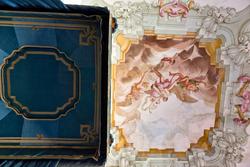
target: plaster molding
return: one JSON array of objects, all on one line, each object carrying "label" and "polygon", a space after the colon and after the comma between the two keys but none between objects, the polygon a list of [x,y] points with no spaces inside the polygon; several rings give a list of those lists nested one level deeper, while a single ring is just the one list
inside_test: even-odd
[{"label": "plaster molding", "polygon": [[137,153],[135,149],[131,147],[127,148],[123,148],[118,151],[116,151],[115,147],[119,142],[119,138],[120,134],[117,128],[112,128],[110,131],[111,134],[113,139],[113,142],[110,147],[108,156],[107,158],[108,160],[105,165],[107,167],[131,167],[135,165],[136,155]]},{"label": "plaster molding", "polygon": [[246,143],[247,141],[247,137],[243,136],[237,136],[237,134],[232,132],[225,132],[221,130],[215,130],[213,135],[213,139],[212,144],[215,149],[219,150],[219,151],[223,158],[220,160],[223,165],[227,167],[232,167],[236,166],[236,164],[241,162],[242,160],[243,155],[242,154],[244,150],[243,147]]},{"label": "plaster molding", "polygon": [[139,167],[203,167],[235,167],[242,159],[245,145],[247,141],[248,135],[245,130],[246,126],[239,126],[232,122],[235,114],[234,101],[235,93],[239,86],[235,85],[235,82],[240,75],[246,73],[246,66],[250,66],[250,21],[246,21],[250,19],[246,11],[250,11],[250,6],[242,12],[236,13],[236,10],[232,8],[218,8],[209,6],[201,7],[197,4],[190,10],[187,18],[166,16],[162,18],[159,14],[159,5],[156,0],[154,3],[138,2],[131,2],[127,3],[119,1],[112,6],[108,6],[118,23],[118,31],[113,35],[112,63],[118,63],[120,52],[119,47],[115,42],[116,35],[120,33],[129,38],[140,39],[143,35],[145,30],[151,30],[158,34],[173,34],[182,35],[191,32],[197,33],[197,38],[202,41],[208,41],[217,38],[222,39],[223,43],[221,48],[217,50],[217,61],[219,65],[224,67],[226,72],[223,86],[220,112],[221,120],[221,127],[212,131],[209,135],[209,139],[212,149],[208,153],[201,149],[192,149],[188,151],[185,159],[181,159],[177,158],[172,155],[160,155],[162,156],[153,155],[146,158],[137,156],[137,152],[133,147],[123,148],[118,151],[114,148],[119,139],[119,131],[115,128],[110,131],[115,141],[111,146],[106,166],[115,167],[128,167],[132,166]]},{"label": "plaster molding", "polygon": [[206,17],[203,19],[200,30],[199,31],[199,37],[202,38],[216,38],[218,27],[223,23],[230,23],[231,19],[236,15],[236,9],[232,8],[223,8],[211,7],[209,6],[203,7],[198,6],[193,9],[198,10],[198,13],[203,13],[205,12]]},{"label": "plaster molding", "polygon": [[235,167],[238,162],[239,164],[242,160],[243,156],[242,154],[244,150],[243,147],[246,143],[247,141],[247,137],[237,136],[238,135],[232,132],[225,132],[221,130],[217,129],[215,129],[211,135],[212,145],[213,154],[207,154],[207,155],[201,150],[193,150],[191,155],[189,155],[189,161],[190,167]]},{"label": "plaster molding", "polygon": [[154,4],[148,4],[144,2],[127,2],[127,3],[123,1],[117,1],[111,6],[109,6],[113,16],[114,17],[117,19],[118,26],[118,30],[125,34],[135,34],[143,30],[143,13],[149,12],[150,8],[154,8]]},{"label": "plaster molding", "polygon": [[222,56],[229,58],[234,64],[238,65],[245,64],[245,63],[250,64],[250,21],[246,22],[240,32],[238,39],[238,45],[231,45],[227,47],[222,49]]}]

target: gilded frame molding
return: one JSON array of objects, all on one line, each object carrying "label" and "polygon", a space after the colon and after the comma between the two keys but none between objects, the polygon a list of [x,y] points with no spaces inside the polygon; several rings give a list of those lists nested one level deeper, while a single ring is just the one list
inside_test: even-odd
[{"label": "gilded frame molding", "polygon": [[[27,51],[22,55],[18,57],[15,61],[11,63],[11,66],[6,70],[7,84],[8,85],[7,92],[8,96],[14,101],[14,103],[18,105],[18,107],[22,109],[22,110],[26,110],[28,113],[36,115],[41,115],[45,114],[50,115],[54,115],[59,113],[61,109],[64,109],[67,105],[71,104],[72,101],[78,97],[78,100],[74,103],[73,108],[70,109],[63,114],[61,114],[55,119],[58,119],[63,116],[66,116],[68,112],[69,112],[74,109],[76,105],[79,101],[80,91],[80,81],[79,76],[80,70],[75,66],[73,62],[69,59],[73,64],[67,64],[69,63],[65,61],[63,57],[59,58],[58,54],[54,52],[38,51]],[[73,73],[73,97],[70,97],[63,105],[56,108],[56,111],[52,112],[45,111],[41,111],[37,112],[38,111],[32,111],[26,106],[25,106],[20,102],[16,99],[16,96],[12,96],[11,93],[10,72],[12,70],[14,70],[14,66],[22,59],[26,59],[29,54],[38,54],[54,56],[56,61],[59,61],[66,65],[69,71]],[[56,48],[55,47],[35,46],[26,46],[28,45],[19,48],[19,49],[15,50],[8,56],[4,59],[4,63],[7,63],[8,59],[12,57],[15,54],[26,48],[35,48],[52,49],[57,52],[63,55],[67,58],[65,54],[61,52]],[[21,115],[26,119],[37,120],[33,118],[26,118],[24,114],[19,111],[15,108],[9,105],[8,101],[6,99],[3,95],[4,95],[4,90],[3,80],[2,82],[1,81],[2,85],[3,86],[1,91],[2,95],[1,96],[7,106],[11,109],[16,112],[17,115]],[[1,69],[1,75],[3,78],[4,74],[3,68],[4,69],[6,64],[2,64]],[[78,93],[76,92],[77,88],[76,88],[77,86],[79,91]]]},{"label": "gilded frame molding", "polygon": [[[215,120],[214,127],[210,127],[210,129],[204,129],[204,134],[198,139],[197,143],[191,143],[189,149],[194,148],[199,149],[203,149],[206,151],[211,151],[211,145],[208,140],[209,135],[213,130],[215,128],[219,128],[221,123],[221,118],[219,112],[221,101],[222,86],[224,81],[224,77],[225,73],[223,67],[222,69],[216,61],[216,50],[221,47],[221,43],[222,43],[220,39],[216,39],[208,42],[198,42],[200,48],[204,48],[207,53],[210,57],[210,61],[211,65],[215,65],[219,70],[220,80],[217,93],[218,100],[215,107]],[[120,58],[117,63],[112,65],[112,73],[111,77],[112,81],[112,107],[111,124],[112,128],[117,128],[115,125],[115,120],[114,118],[116,101],[114,97],[115,91],[115,82],[116,78],[115,76],[116,70],[116,66],[125,61],[125,56],[130,47],[133,43],[137,44],[140,40],[130,39],[132,38],[127,38],[122,34],[117,34],[116,38],[115,43],[117,43],[121,49],[120,54]],[[162,150],[153,148],[148,151],[139,151],[136,156],[142,157],[146,157],[153,154],[159,155],[162,154],[169,154],[174,155],[179,158],[185,158],[188,151],[184,152],[176,152],[173,148],[169,148]],[[153,31],[148,30],[144,32],[144,36],[155,36],[159,40],[172,39],[177,40],[181,40],[186,38],[195,39],[197,35],[196,33],[189,32],[185,35],[165,34],[157,34]],[[124,134],[123,133],[123,129],[118,128],[119,134],[119,141],[120,142],[116,143],[115,150],[119,151],[123,148],[129,147],[133,147],[133,143],[128,143]]]}]

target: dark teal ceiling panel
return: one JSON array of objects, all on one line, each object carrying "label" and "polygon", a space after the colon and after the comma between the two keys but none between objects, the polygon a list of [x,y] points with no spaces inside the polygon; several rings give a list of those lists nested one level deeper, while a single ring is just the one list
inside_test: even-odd
[{"label": "dark teal ceiling panel", "polygon": [[17,50],[13,51],[9,56],[5,58],[1,71],[2,73],[2,99],[6,104],[9,107],[19,115],[21,115],[26,119],[35,119],[40,120],[44,119],[51,120],[60,118],[62,116],[66,116],[69,111],[74,109],[79,101],[80,93],[80,81],[79,76],[80,71],[73,61],[62,52],[60,52],[57,48],[46,46],[34,46],[23,46]]},{"label": "dark teal ceiling panel", "polygon": [[68,8],[63,12],[59,13],[53,12],[38,12],[26,11],[0,10],[0,30],[1,40],[0,45],[1,79],[0,120],[0,159],[82,159],[89,158],[98,159],[102,154],[106,152],[107,121],[108,71],[108,48],[109,14],[103,9],[99,13],[97,9],[83,12],[79,8],[74,11]]}]

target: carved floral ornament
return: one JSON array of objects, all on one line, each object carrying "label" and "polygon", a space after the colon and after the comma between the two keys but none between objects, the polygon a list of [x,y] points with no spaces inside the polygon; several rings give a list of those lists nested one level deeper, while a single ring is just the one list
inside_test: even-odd
[{"label": "carved floral ornament", "polygon": [[[134,166],[144,166],[149,167],[153,166],[166,167],[234,167],[244,159],[244,148],[248,141],[248,134],[245,129],[249,126],[250,96],[250,37],[250,7],[238,13],[234,8],[220,8],[208,6],[202,7],[192,1],[172,0],[174,1],[155,1],[152,3],[141,2],[137,3],[132,2],[126,3],[121,1],[115,2],[113,6],[110,6],[113,16],[117,19],[118,27],[117,31],[113,36],[113,43],[112,64],[115,65],[121,58],[121,52],[122,48],[116,43],[119,34],[131,38],[135,41],[142,38],[145,32],[151,31],[162,36],[169,34],[173,36],[183,35],[191,32],[196,34],[196,39],[200,41],[209,41],[220,38],[222,42],[221,48],[216,49],[218,66],[225,69],[225,79],[222,87],[220,107],[219,113],[220,117],[221,125],[209,132],[208,140],[211,145],[211,150],[207,152],[202,149],[192,148],[187,151],[185,158],[179,158],[171,154],[167,154],[163,156],[153,154],[144,156],[139,156],[138,151],[131,145],[127,145],[119,150],[116,149],[117,144],[121,143],[120,139],[123,134],[121,130],[115,126],[111,126],[111,132],[113,140],[108,157],[107,166],[127,167]],[[183,20],[176,20],[171,18],[183,17]],[[164,19],[168,17],[171,19]]]}]

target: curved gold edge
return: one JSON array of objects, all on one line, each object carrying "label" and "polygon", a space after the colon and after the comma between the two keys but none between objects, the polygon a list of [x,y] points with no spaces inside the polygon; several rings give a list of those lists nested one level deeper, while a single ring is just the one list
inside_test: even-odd
[{"label": "curved gold edge", "polygon": [[38,139],[31,140],[25,139],[21,139],[21,142],[20,139],[14,140],[5,140],[1,139],[0,142],[0,143],[4,144],[5,143],[28,143],[32,144],[30,143],[41,144],[46,144],[44,143],[49,144],[87,144],[83,141],[85,140],[73,141],[69,141],[71,140],[66,141],[50,140],[41,140],[37,138]]},{"label": "curved gold edge", "polygon": [[[47,17],[39,16],[41,17],[25,16],[14,15],[12,16],[0,16],[0,18],[9,18],[14,19],[12,18],[17,19],[30,19],[45,20],[53,20],[68,21],[75,21],[79,22],[77,21],[83,22],[87,21],[88,22],[93,22],[93,20],[92,19],[88,20],[85,20],[81,18],[65,18],[51,17]],[[92,15],[90,16],[79,14],[78,17],[84,16],[85,17],[90,18],[100,16],[98,15]],[[74,15],[72,16],[70,15],[71,17],[75,16],[76,16],[78,15]],[[0,10],[0,14],[2,11],[3,10]],[[58,15],[56,16],[60,16],[62,15]],[[33,12],[32,12],[30,13],[35,13]],[[41,14],[40,12],[39,14]],[[44,13],[43,15],[45,15]]]},{"label": "curved gold edge", "polygon": [[[4,88],[3,79],[4,73],[3,68],[5,67],[7,60],[8,59],[14,55],[16,53],[21,51],[22,49],[27,48],[37,47],[42,48],[46,48],[51,49],[49,48],[55,49],[58,53],[62,54],[71,61],[73,62],[64,52],[60,52],[56,47],[47,46],[29,45],[23,45],[17,49],[12,51],[12,53],[3,59],[3,63],[2,63],[0,68],[1,70],[1,98],[8,108],[12,109],[17,115],[22,115],[24,119],[31,120],[37,120],[35,119],[26,117],[16,109],[10,106],[4,95]],[[20,107],[27,109],[29,112],[29,109],[25,106],[23,106],[20,102],[16,100],[15,96],[11,96],[10,89],[11,89],[10,86],[9,71],[10,71],[8,68],[7,72],[7,76],[8,86],[7,92],[10,98],[14,99],[14,102],[20,105]],[[47,119],[50,120],[56,120],[62,117],[67,115],[67,113],[68,113],[74,109],[75,109],[77,102],[78,104],[80,99],[80,95],[81,93],[79,88],[79,97],[79,98],[74,105],[73,108],[69,109],[65,114],[62,114],[55,119]],[[27,54],[22,55],[24,56],[19,56],[21,57],[12,63],[14,69],[14,66],[18,61],[19,60],[24,58],[27,57]],[[54,52],[46,52],[47,55],[49,53],[55,56],[56,60],[59,59],[58,61],[62,59],[61,58],[58,58],[58,54],[57,56]],[[76,82],[76,72],[73,70],[74,81]],[[70,64],[69,65],[65,64],[65,61],[63,60],[62,60],[63,64],[64,64],[69,68]],[[80,71],[74,62],[74,65],[79,72],[81,72]],[[79,86],[80,88],[81,83],[79,78]],[[74,90],[76,90],[75,85],[73,87]],[[59,112],[54,112],[52,114],[56,114]],[[37,119],[40,120],[48,120],[46,119]],[[77,92],[74,92],[74,96],[76,93]],[[38,112],[35,114],[39,114]],[[41,52],[41,53],[46,54],[42,52]],[[48,114],[47,111],[46,114]],[[26,52],[29,53],[31,52]],[[33,53],[32,51],[31,53]],[[32,115],[32,112],[31,113]]]},{"label": "curved gold edge", "polygon": [[[0,141],[3,140],[13,140],[22,139],[33,140],[36,138],[30,137],[0,137]],[[65,140],[66,141],[71,140],[80,141],[80,139],[76,138],[49,138],[43,137],[40,139],[38,140]]]},{"label": "curved gold edge", "polygon": [[0,159],[11,160],[32,160],[49,159],[57,159],[74,160],[82,160],[91,158],[92,159],[96,161],[98,161],[99,156],[98,159],[95,155],[93,156],[85,156],[77,155],[73,156],[75,155],[70,156],[58,155],[54,155],[38,156],[40,157],[36,156],[32,156],[26,155],[28,156],[24,155],[26,156],[0,156]]},{"label": "curved gold edge", "polygon": [[[0,10],[0,15],[1,13],[22,14],[37,14],[41,15],[36,17],[30,16],[19,16],[21,15],[15,16],[0,16],[0,18],[29,18],[41,20],[56,20],[73,21],[89,21],[93,22],[93,21],[98,21],[102,20],[102,15],[88,15],[81,13],[75,13],[51,12],[46,12],[28,11],[20,11],[4,10]],[[65,16],[76,17],[80,17],[78,18],[73,19],[71,18],[57,18],[60,16]],[[48,14],[50,15],[54,15],[55,17],[56,18],[48,17],[50,18],[41,16],[43,15],[47,16]],[[83,20],[82,16],[83,16],[89,19],[90,20]],[[97,18],[94,20],[93,19],[95,17]]]},{"label": "curved gold edge", "polygon": [[94,160],[97,161],[98,161],[100,156],[99,155],[99,148],[92,151],[95,151],[95,153],[87,155],[43,155],[39,156],[33,155],[35,156],[29,155],[0,155],[0,159],[5,159],[12,160],[10,159],[24,160],[28,160],[33,159],[31,160],[48,159],[63,159],[74,160],[78,160],[89,159],[89,158]]},{"label": "curved gold edge", "polygon": [[40,148],[45,149],[43,148],[50,149],[82,149],[80,150],[89,149],[94,149],[99,147],[89,147],[85,146],[87,147],[82,146],[84,147],[78,146],[51,146],[53,145],[49,146],[20,146],[22,145],[18,146],[1,146],[0,144],[0,149],[12,149],[16,148],[29,149],[42,149]]},{"label": "curved gold edge", "polygon": [[0,159],[9,159],[7,160],[16,159],[27,160],[32,159],[32,160],[36,159],[34,160],[45,159],[62,159],[75,160],[92,159],[96,161],[98,161],[100,156],[99,153],[99,148],[95,150],[95,153],[88,155],[43,155],[39,156],[33,155],[35,156],[29,155],[0,155]]},{"label": "curved gold edge", "polygon": [[15,10],[17,11],[9,10],[0,10],[0,14],[1,12],[4,13],[10,13],[19,14],[17,13],[25,14],[29,14],[33,13],[41,15],[48,15],[46,14],[61,16],[76,16],[80,17],[82,16],[87,17],[100,16],[101,18],[101,15],[88,15],[80,13],[74,13],[58,12],[45,12],[29,11],[21,11]]},{"label": "curved gold edge", "polygon": [[[71,68],[69,68],[73,65],[67,63],[63,58],[57,57],[60,56],[53,52],[43,52],[29,51],[22,55],[17,58],[19,59],[17,59],[11,63],[11,65],[7,70],[7,80],[10,80],[10,70],[14,70],[14,66],[22,59],[26,59],[29,54],[35,54],[35,53],[39,54],[50,55],[54,55],[56,61],[60,61],[67,66],[69,71],[72,72],[73,72],[73,80],[75,83],[73,84],[73,88],[74,92],[73,93],[73,97],[70,97],[66,103],[61,106],[57,107],[55,112],[51,112],[45,111],[44,112],[40,111],[32,111],[26,106],[22,105],[22,103],[17,100],[16,97],[17,96],[11,96],[11,85],[9,81],[8,84],[8,96],[12,99],[13,99],[15,103],[19,105],[22,109],[26,110],[30,113],[36,115],[43,114],[47,114],[49,115],[54,114],[58,114],[59,112],[59,110],[61,110],[65,108],[65,106],[70,104],[73,98],[76,98],[76,77],[77,79],[76,73],[77,73],[75,69]],[[56,48],[52,47],[48,47],[38,46],[40,48],[51,48],[56,49],[59,53],[63,53]],[[4,60],[6,64],[6,59],[7,59],[14,55],[10,55],[4,59]],[[71,109],[74,109],[76,105],[79,101],[79,98],[75,103],[73,108]],[[73,63],[74,67],[79,71],[80,71],[77,66]],[[73,62],[69,57],[64,54],[64,56]],[[78,92],[80,97],[81,92]],[[78,85],[80,86],[80,79]],[[69,112],[66,112],[65,115],[66,117],[66,114]],[[33,46],[31,47],[36,47],[34,46]],[[3,71],[2,68],[1,70]],[[14,110],[13,107],[12,109]],[[24,46],[23,48],[25,48]]]},{"label": "curved gold edge", "polygon": [[[96,120],[100,117],[99,116],[97,113],[99,113],[98,110],[99,109],[95,109],[94,118],[94,128],[93,128],[96,133],[98,133],[100,128],[99,125],[99,121]],[[97,51],[98,46],[99,48],[100,43],[99,38],[95,38],[96,40],[95,42],[96,46],[95,44],[96,57],[100,57],[101,56],[96,56],[100,54],[98,49]],[[33,45],[25,45],[23,46],[18,49],[13,51],[11,54],[13,54],[17,51],[21,50],[24,47],[31,46],[35,46]],[[2,86],[2,80],[0,80],[0,86],[1,84],[0,90],[1,88],[1,94],[0,94],[2,99],[4,99],[2,95],[3,90],[2,88],[3,84]],[[25,138],[19,137],[17,141],[22,142],[28,140]],[[29,119],[25,117],[24,118],[24,119],[31,120],[42,120],[40,119]],[[2,69],[4,65],[6,64],[2,63],[0,69]],[[98,88],[96,89],[100,90],[100,86],[101,85],[97,84]],[[54,140],[62,139],[62,140],[65,138],[55,138]],[[29,138],[27,139],[32,139],[37,140],[37,138]],[[96,59],[97,62],[95,63],[100,64],[98,63],[101,62]],[[54,139],[48,138],[43,138],[46,139],[52,140]],[[101,77],[97,76],[97,80],[99,80],[99,78]],[[20,115],[17,111],[13,110],[19,115]],[[52,120],[50,119],[41,119],[44,120]],[[99,91],[96,91],[99,96]],[[46,47],[50,48],[52,47],[48,46]],[[3,75],[2,72],[2,70],[1,71],[1,75]],[[97,71],[96,69],[97,73],[99,73],[98,69]],[[8,107],[8,105],[6,106],[11,109],[13,108]],[[58,118],[57,119],[61,118],[63,115]],[[1,144],[1,139],[3,138],[0,138],[0,142]],[[90,127],[92,126],[90,125],[89,125]],[[45,47],[47,46],[42,46]],[[99,67],[98,65],[97,67]],[[98,106],[99,106],[98,104],[97,108]],[[15,137],[14,139],[16,139]],[[74,137],[73,139],[75,139]],[[80,83],[80,80],[79,81]],[[96,101],[97,103],[97,100]],[[96,105],[95,106],[96,108]]]},{"label": "curved gold edge", "polygon": [[[204,135],[198,139],[197,143],[191,143],[190,148],[186,151],[181,152],[177,152],[173,149],[157,149],[153,148],[148,151],[139,151],[138,154],[139,157],[147,157],[151,155],[158,154],[170,154],[174,155],[179,158],[186,158],[187,152],[192,148],[199,148],[203,149],[208,152],[210,152],[212,148],[210,143],[208,142],[209,134],[214,128],[218,128],[220,126],[221,120],[219,112],[221,99],[222,85],[224,81],[225,76],[225,72],[224,68],[219,68],[219,64],[216,61],[217,57],[216,56],[216,50],[221,47],[222,40],[218,38],[210,42],[199,42],[199,47],[204,48],[206,52],[210,57],[211,65],[215,65],[217,69],[219,69],[220,82],[218,86],[217,96],[218,98],[217,102],[215,106],[215,122],[214,126],[209,129],[204,129]],[[137,44],[139,41],[139,39],[131,39],[127,38],[121,33],[117,35],[116,40],[117,44],[121,47],[121,53],[120,58],[116,64],[112,64],[112,71],[111,75],[112,83],[112,93],[115,89],[115,84],[116,65],[120,63],[125,62],[125,56],[127,52],[132,44]],[[152,30],[147,30],[143,32],[145,36],[156,36],[160,40],[172,39],[177,40],[182,40],[186,38],[196,38],[197,34],[194,32],[189,32],[185,35],[180,35],[170,34],[172,35],[164,34],[157,34]],[[133,143],[128,143],[122,129],[118,129],[120,135],[119,138],[119,143],[115,146],[115,150],[118,151],[123,147],[133,147]],[[111,127],[115,127],[115,98],[113,92],[111,96],[112,98],[112,102]]]},{"label": "curved gold edge", "polygon": [[[87,15],[79,13],[61,13],[41,12],[29,11],[31,12],[19,11],[10,11],[0,10],[0,15],[1,13],[1,12],[14,13],[25,13],[29,14],[34,13],[47,16],[46,14],[52,14],[58,16],[69,16],[74,17],[72,16],[76,16],[80,17],[76,19],[58,18],[47,18],[42,16],[38,17],[24,16],[0,16],[0,18],[28,18],[42,20],[55,20],[72,21],[85,22],[89,22],[93,23],[97,21],[102,21],[102,19],[101,15]],[[22,27],[28,28],[28,27],[33,29],[31,30],[34,30],[42,28],[64,29],[69,30],[83,30],[81,29],[89,26],[87,26],[82,24],[62,23],[52,23],[46,22],[18,21],[1,21],[0,19],[0,26]],[[83,16],[89,19],[90,20],[85,20],[81,18]],[[95,19],[92,18],[96,17],[95,18]]]}]

